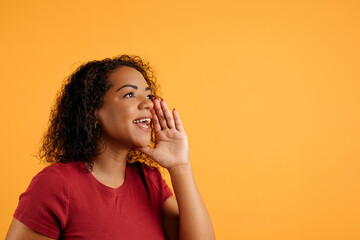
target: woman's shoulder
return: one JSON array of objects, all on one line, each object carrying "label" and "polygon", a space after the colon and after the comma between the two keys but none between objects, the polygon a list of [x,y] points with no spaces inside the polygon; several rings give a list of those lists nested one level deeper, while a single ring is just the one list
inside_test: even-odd
[{"label": "woman's shoulder", "polygon": [[139,162],[135,162],[130,165],[134,170],[136,169],[137,174],[139,174],[141,179],[145,180],[147,182],[152,186],[155,187],[156,190],[162,194],[166,193],[166,195],[170,195],[170,192],[168,187],[164,179],[163,179],[161,171],[156,167],[152,166],[147,165],[149,164]]},{"label": "woman's shoulder", "polygon": [[69,161],[71,162],[63,163],[59,163],[61,162],[55,163],[47,167],[45,167],[50,169],[50,172],[53,168],[53,170],[63,174],[69,173],[70,174],[81,172],[87,172],[88,170],[85,163],[80,161]]},{"label": "woman's shoulder", "polygon": [[49,195],[57,195],[61,194],[65,196],[68,194],[69,190],[73,185],[78,183],[81,178],[81,174],[84,169],[85,165],[81,163],[77,162],[70,162],[68,163],[54,163],[50,165],[45,167],[32,178],[27,190],[23,193],[21,197],[26,197],[31,195],[35,196],[36,195],[42,196]]},{"label": "woman's shoulder", "polygon": [[41,179],[43,181],[51,181],[52,179],[56,179],[57,181],[61,181],[68,182],[67,180],[72,178],[82,172],[85,172],[86,170],[85,164],[81,162],[77,162],[73,161],[75,162],[61,163],[54,163],[50,165],[45,167],[37,174],[35,176],[33,180]]}]

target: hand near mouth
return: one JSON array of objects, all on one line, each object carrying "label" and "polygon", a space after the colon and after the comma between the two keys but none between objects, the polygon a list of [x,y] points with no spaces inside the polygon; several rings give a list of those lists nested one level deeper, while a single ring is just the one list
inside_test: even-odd
[{"label": "hand near mouth", "polygon": [[189,154],[189,147],[188,143],[187,136],[184,130],[179,116],[176,110],[174,108],[172,115],[164,100],[159,101],[158,99],[154,98],[153,103],[154,107],[151,111],[155,135],[155,147],[153,148],[148,147],[136,148],[136,150],[143,152],[155,161],[161,166],[169,170],[175,167],[186,165],[190,165]]}]

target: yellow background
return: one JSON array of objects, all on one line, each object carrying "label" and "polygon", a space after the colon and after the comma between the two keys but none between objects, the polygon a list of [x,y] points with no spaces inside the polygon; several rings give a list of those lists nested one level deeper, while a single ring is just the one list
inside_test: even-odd
[{"label": "yellow background", "polygon": [[1,1],[0,14],[0,47],[1,57],[0,120],[1,146],[0,157],[2,165],[0,169],[1,199],[0,238],[4,238],[21,194],[25,190],[33,176],[44,167],[34,156],[47,124],[51,106],[64,79],[82,63],[89,60],[111,57],[124,53],[140,55],[152,64],[160,82],[164,99],[179,112],[190,141],[191,160],[198,185],[213,221],[217,239],[276,240],[360,239],[360,162],[360,95],[360,1],[267,1],[263,0],[231,1],[164,1],[54,1]]}]

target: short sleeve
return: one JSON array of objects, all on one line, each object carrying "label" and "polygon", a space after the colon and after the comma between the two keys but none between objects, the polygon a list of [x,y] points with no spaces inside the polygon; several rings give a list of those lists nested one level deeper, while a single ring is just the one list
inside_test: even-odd
[{"label": "short sleeve", "polygon": [[157,168],[147,166],[148,170],[147,172],[148,174],[148,178],[150,181],[154,186],[160,193],[162,197],[162,202],[163,204],[165,200],[173,195],[172,191],[171,190],[164,179],[163,178],[160,172]]},{"label": "short sleeve", "polygon": [[18,205],[13,217],[15,218],[35,231],[51,238],[58,239],[62,230],[64,229],[67,221],[69,204],[68,197],[68,185],[64,177],[56,168],[50,166],[45,168],[33,178],[26,191],[20,195]]}]

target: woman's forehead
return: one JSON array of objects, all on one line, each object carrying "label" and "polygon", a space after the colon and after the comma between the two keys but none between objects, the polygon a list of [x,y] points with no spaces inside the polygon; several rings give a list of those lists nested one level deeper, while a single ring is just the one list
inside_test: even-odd
[{"label": "woman's forehead", "polygon": [[139,88],[143,88],[148,87],[148,85],[145,79],[141,73],[137,70],[131,67],[125,66],[121,66],[123,67],[118,68],[112,72],[109,76],[109,80],[112,82],[114,87],[119,87],[120,85],[129,84],[138,86]]}]

